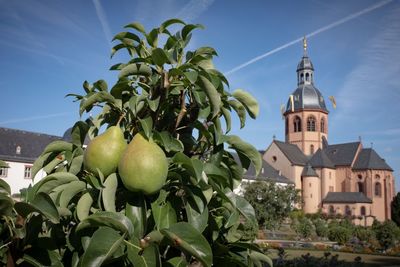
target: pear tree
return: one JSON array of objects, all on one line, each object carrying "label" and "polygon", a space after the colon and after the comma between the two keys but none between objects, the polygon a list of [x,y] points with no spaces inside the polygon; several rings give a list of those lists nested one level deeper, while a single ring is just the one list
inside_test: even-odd
[{"label": "pear tree", "polygon": [[[241,89],[231,91],[226,77],[213,66],[213,59],[218,53],[211,47],[202,47],[192,50],[188,48],[193,31],[203,26],[196,24],[188,24],[178,19],[171,19],[148,31],[138,22],[125,25],[125,31],[115,34],[111,57],[118,53],[125,53],[126,62],[113,65],[110,69],[117,74],[117,82],[110,87],[104,80],[83,82],[83,94],[70,94],[79,104],[79,115],[84,116],[97,112],[94,116],[77,122],[71,127],[71,141],[56,141],[49,144],[34,164],[32,176],[43,169],[48,175],[28,189],[25,201],[15,203],[4,193],[8,209],[2,209],[2,242],[0,250],[3,263],[15,262],[29,266],[245,266],[261,266],[266,263],[272,265],[271,261],[255,243],[246,237],[244,224],[257,224],[253,207],[242,197],[234,194],[233,190],[241,181],[244,170],[253,165],[258,172],[261,167],[261,158],[257,150],[238,136],[231,134],[231,112],[238,116],[241,128],[245,126],[247,115],[254,119],[259,114],[259,106],[253,96]],[[239,161],[234,160],[234,153],[238,155]],[[90,141],[87,148],[85,139]]]}]

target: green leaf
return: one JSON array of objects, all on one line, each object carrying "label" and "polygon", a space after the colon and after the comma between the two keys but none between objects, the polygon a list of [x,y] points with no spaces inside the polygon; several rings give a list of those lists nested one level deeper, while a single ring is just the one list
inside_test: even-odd
[{"label": "green leaf", "polygon": [[125,211],[125,215],[131,220],[133,226],[134,232],[133,231],[134,236],[140,239],[143,237],[146,231],[147,220],[147,216],[146,212],[147,212],[146,202],[144,198],[143,194],[139,194],[135,197],[130,200],[126,203]]},{"label": "green leaf", "polygon": [[75,123],[71,130],[71,141],[74,145],[78,146],[82,146],[83,145],[89,129],[89,125],[87,124],[83,121],[79,121]]},{"label": "green leaf", "polygon": [[11,189],[8,183],[2,179],[0,179],[0,193],[11,194]]},{"label": "green leaf", "polygon": [[182,20],[174,18],[175,19],[170,19],[162,23],[159,29],[160,31],[161,32],[162,32],[171,25],[176,24],[181,24],[185,25],[185,21],[184,23]]},{"label": "green leaf", "polygon": [[104,91],[98,92],[92,94],[87,98],[86,98],[81,101],[79,113],[81,117],[84,111],[88,112],[92,109],[94,104],[99,103],[107,102],[108,103],[115,103],[115,99],[110,93]]},{"label": "green leaf", "polygon": [[105,227],[100,227],[93,235],[90,240],[87,248],[83,254],[81,258],[80,266],[90,267],[92,266],[94,267],[101,266],[106,260],[111,258],[112,256],[123,243],[125,235],[121,236],[118,232],[111,228]]},{"label": "green leaf", "polygon": [[152,116],[148,116],[148,117],[139,120],[143,130],[146,137],[149,138],[151,137],[153,125],[153,121],[151,117]]},{"label": "green leaf", "polygon": [[228,102],[231,106],[236,112],[240,120],[240,128],[242,128],[245,126],[246,116],[246,110],[245,108],[239,101],[235,100],[229,100]]},{"label": "green leaf", "polygon": [[12,214],[12,210],[14,205],[14,201],[8,196],[2,193],[0,193],[0,217],[7,216],[11,216]]},{"label": "green leaf", "polygon": [[140,32],[144,34],[145,33],[145,29],[143,25],[141,23],[137,22],[133,22],[133,23],[128,24],[123,27],[127,28],[131,28],[135,29]]},{"label": "green leaf", "polygon": [[193,256],[202,263],[204,267],[208,267],[212,265],[212,261],[213,255],[211,248],[206,238],[191,225],[185,222],[180,222],[170,226],[168,229],[162,229],[161,232],[176,246],[184,252],[189,254]]},{"label": "green leaf", "polygon": [[48,162],[49,157],[53,154],[51,153],[42,153],[34,162],[32,168],[32,172],[31,174],[33,178],[35,177],[37,173],[41,170],[46,162]]},{"label": "green leaf", "polygon": [[189,265],[185,259],[184,257],[176,257],[169,259],[165,264],[165,266],[163,264],[163,267],[186,267],[189,266]]},{"label": "green leaf", "polygon": [[[226,137],[228,137],[227,142],[230,146],[231,148],[235,149],[238,153],[243,155],[249,159],[253,164],[255,168],[256,173],[256,177],[258,175],[261,169],[262,165],[262,161],[260,153],[250,144],[243,141],[240,137],[233,135],[229,136]],[[242,166],[247,169],[250,167],[247,165]]]},{"label": "green leaf", "polygon": [[68,205],[72,198],[78,193],[86,189],[86,183],[82,181],[74,181],[69,183],[67,188],[62,191],[60,196],[59,205],[62,208],[67,208]]},{"label": "green leaf", "polygon": [[92,196],[91,196],[90,192],[86,192],[86,193],[82,195],[77,203],[76,211],[78,219],[81,221],[85,219],[89,216],[90,209],[94,201]]},{"label": "green leaf", "polygon": [[155,48],[157,46],[158,36],[159,29],[157,28],[152,29],[148,34],[145,34],[146,38],[147,41],[149,45]]},{"label": "green leaf", "polygon": [[129,241],[131,242],[126,242],[127,244],[127,252],[129,261],[135,266],[146,267],[161,267],[161,262],[160,253],[157,245],[151,243],[149,246],[143,249],[140,247],[140,243],[138,239],[137,238],[133,238]]},{"label": "green leaf", "polygon": [[151,203],[151,208],[154,219],[156,225],[156,229],[161,230],[159,229],[167,228],[171,225],[177,222],[177,218],[176,213],[170,202],[166,200],[166,192],[162,189],[159,196],[156,200]]},{"label": "green leaf", "polygon": [[116,34],[112,40],[112,41],[117,40],[129,39],[138,42],[136,43],[140,43],[140,39],[139,36],[133,33],[129,32],[121,32],[117,34]]},{"label": "green leaf", "polygon": [[84,156],[83,155],[79,155],[79,156],[74,157],[71,162],[70,165],[69,169],[68,169],[70,173],[76,175],[81,171],[83,163]]},{"label": "green leaf", "polygon": [[181,166],[187,171],[188,171],[191,176],[196,178],[197,181],[200,181],[202,178],[202,164],[200,160],[194,158],[192,159],[187,156],[183,153],[178,151],[172,159],[173,162]]},{"label": "green leaf", "polygon": [[176,139],[167,131],[160,132],[154,131],[153,138],[154,140],[168,152],[174,151],[175,152],[183,152],[184,148],[183,144],[180,140]]},{"label": "green leaf", "polygon": [[185,25],[182,29],[181,34],[182,32],[182,38],[183,40],[187,39],[187,37],[191,31],[197,28],[203,28],[201,29],[205,28],[201,25],[199,24],[187,24],[189,25]]},{"label": "green leaf", "polygon": [[96,81],[93,85],[93,87],[99,90],[100,91],[106,91],[108,90],[108,86],[105,80],[100,80]]},{"label": "green leaf", "polygon": [[153,100],[147,99],[146,97],[146,100],[148,103],[150,109],[154,112],[158,109],[160,100],[160,97],[157,98]]},{"label": "green leaf", "polygon": [[249,93],[241,89],[236,89],[232,94],[235,98],[243,104],[249,114],[251,118],[255,119],[258,116],[259,112],[259,106],[257,100]]},{"label": "green leaf", "polygon": [[133,226],[131,221],[127,217],[120,213],[111,212],[105,211],[99,211],[89,216],[78,224],[76,231],[80,231],[86,228],[96,227],[103,226],[107,226],[119,231],[123,233],[128,233],[128,236],[131,236],[133,233]]},{"label": "green leaf", "polygon": [[150,76],[152,74],[152,70],[148,65],[136,63],[132,63],[132,64],[127,65],[122,68],[119,74],[119,79],[129,76],[134,75]]},{"label": "green leaf", "polygon": [[201,213],[199,212],[188,203],[185,206],[186,213],[188,218],[188,222],[201,233],[204,231],[207,225],[208,220],[209,212],[207,207],[205,207]]},{"label": "green leaf", "polygon": [[72,151],[73,149],[73,144],[65,141],[57,140],[56,140],[47,145],[42,154],[53,152]]},{"label": "green leaf", "polygon": [[78,177],[70,173],[64,172],[57,172],[59,173],[54,173],[47,176],[34,185],[33,190],[33,192],[40,192],[49,193],[56,187],[62,184],[64,184],[79,180]]},{"label": "green leaf", "polygon": [[60,221],[59,214],[57,209],[55,205],[51,199],[49,195],[46,194],[41,192],[41,193],[36,194],[32,202],[29,204],[25,202],[19,202],[15,203],[14,207],[18,214],[25,218],[32,212],[36,212],[40,213],[48,218],[51,222],[55,223],[59,223]]},{"label": "green leaf", "polygon": [[211,107],[212,114],[212,118],[213,118],[219,113],[221,105],[221,100],[220,96],[218,92],[212,83],[205,77],[201,75],[199,77],[199,82],[200,86],[205,92],[206,93],[210,103]]},{"label": "green leaf", "polygon": [[229,193],[225,195],[230,199],[231,204],[244,216],[249,220],[252,222],[256,222],[255,212],[254,209],[248,201],[244,198],[240,196],[239,196],[232,192],[229,192]]},{"label": "green leaf", "polygon": [[116,202],[115,204],[116,197],[116,193],[118,185],[118,178],[116,174],[112,172],[106,179],[104,183],[104,188],[102,191],[102,197],[104,209],[111,212],[116,212]]},{"label": "green leaf", "polygon": [[271,258],[264,254],[256,251],[250,250],[248,253],[252,261],[256,263],[256,266],[261,266],[259,267],[266,266],[261,262],[265,262],[271,267],[273,266],[273,263]]},{"label": "green leaf", "polygon": [[194,84],[197,80],[198,76],[198,72],[194,71],[189,71],[191,72],[185,72],[183,73],[187,79],[188,79],[191,84]]},{"label": "green leaf", "polygon": [[168,62],[168,58],[163,49],[159,48],[155,48],[152,52],[152,54],[151,54],[153,62],[158,66],[162,66],[166,63]]},{"label": "green leaf", "polygon": [[226,126],[226,133],[228,133],[231,129],[231,118],[230,111],[228,109],[224,108],[221,109],[222,113],[222,114],[225,120]]}]

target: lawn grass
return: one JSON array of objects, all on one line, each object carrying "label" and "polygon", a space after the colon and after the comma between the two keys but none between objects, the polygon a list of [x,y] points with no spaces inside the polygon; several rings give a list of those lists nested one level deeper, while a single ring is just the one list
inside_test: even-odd
[{"label": "lawn grass", "polygon": [[[341,252],[332,251],[331,254],[334,255],[339,254],[339,260],[344,262],[349,263],[349,266],[353,266],[354,260],[357,256],[360,256],[363,263],[362,267],[396,267],[400,267],[400,257],[389,256],[366,254],[360,254]],[[312,256],[318,258],[323,258],[325,251],[305,250],[298,250],[284,249],[287,254],[287,258],[285,259],[291,260],[289,259],[299,258],[303,255],[308,253]],[[277,250],[269,250],[272,252],[267,254],[269,256],[273,259],[278,259]]]}]

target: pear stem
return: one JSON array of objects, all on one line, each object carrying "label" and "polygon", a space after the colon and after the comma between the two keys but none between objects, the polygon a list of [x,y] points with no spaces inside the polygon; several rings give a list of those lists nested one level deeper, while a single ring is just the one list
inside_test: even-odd
[{"label": "pear stem", "polygon": [[120,122],[121,122],[125,115],[125,113],[121,113],[120,117],[119,118],[116,126],[120,126]]}]

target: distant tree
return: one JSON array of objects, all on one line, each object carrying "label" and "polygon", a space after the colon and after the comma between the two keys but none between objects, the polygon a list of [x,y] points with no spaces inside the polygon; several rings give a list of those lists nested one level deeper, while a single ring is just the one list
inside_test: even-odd
[{"label": "distant tree", "polygon": [[400,228],[396,226],[396,224],[392,221],[389,220],[382,223],[375,223],[372,228],[375,233],[376,238],[379,242],[382,247],[386,249],[390,248],[391,247],[397,243],[400,239]]},{"label": "distant tree", "polygon": [[400,193],[399,191],[395,197],[394,197],[392,202],[391,205],[391,215],[392,221],[393,221],[398,225],[396,226],[400,226]]},{"label": "distant tree", "polygon": [[301,218],[294,224],[294,228],[295,232],[301,236],[303,238],[307,238],[311,237],[312,234],[313,236],[314,231],[313,222],[312,224],[311,220],[305,217],[302,218]]},{"label": "distant tree", "polygon": [[244,196],[254,208],[259,225],[264,227],[267,229],[276,229],[282,222],[294,209],[295,204],[299,202],[300,200],[299,192],[292,186],[279,186],[271,182],[257,181],[255,182],[245,184]]}]

